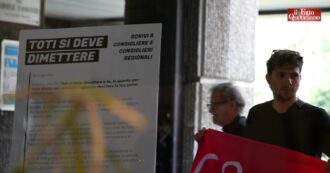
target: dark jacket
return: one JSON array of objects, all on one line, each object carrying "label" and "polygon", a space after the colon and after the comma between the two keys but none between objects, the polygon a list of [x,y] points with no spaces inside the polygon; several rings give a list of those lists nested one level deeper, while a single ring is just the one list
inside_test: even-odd
[{"label": "dark jacket", "polygon": [[241,136],[243,135],[243,131],[246,124],[246,118],[240,115],[237,115],[233,121],[229,124],[224,126],[222,129],[224,132],[232,134]]}]

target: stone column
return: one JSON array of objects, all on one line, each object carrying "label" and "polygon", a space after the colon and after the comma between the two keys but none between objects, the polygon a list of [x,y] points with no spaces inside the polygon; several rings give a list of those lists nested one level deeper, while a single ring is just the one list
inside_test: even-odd
[{"label": "stone column", "polygon": [[257,0],[236,1],[232,0],[184,0],[183,43],[184,74],[185,78],[184,95],[184,99],[183,150],[183,168],[182,172],[190,172],[192,161],[198,145],[193,141],[193,136],[196,131],[202,127],[222,129],[213,124],[211,116],[208,112],[206,105],[209,101],[210,94],[209,89],[216,84],[230,81],[237,85],[241,91],[247,103],[243,112],[246,115],[253,102],[253,92],[252,83],[254,79],[255,33],[256,18],[258,13],[257,4]]}]

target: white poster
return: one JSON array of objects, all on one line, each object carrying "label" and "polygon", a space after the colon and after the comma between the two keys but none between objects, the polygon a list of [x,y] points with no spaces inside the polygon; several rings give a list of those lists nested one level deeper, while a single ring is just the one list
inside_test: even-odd
[{"label": "white poster", "polygon": [[15,101],[15,93],[16,89],[17,73],[18,53],[19,47],[19,42],[15,40],[10,40],[4,39],[1,43],[1,70],[0,91],[1,97],[0,104],[0,108],[1,110],[10,111],[14,111]]},{"label": "white poster", "polygon": [[[143,24],[139,25],[108,26],[59,29],[27,30],[20,32],[20,47],[16,107],[14,118],[14,127],[10,163],[11,169],[17,167],[22,159],[27,172],[42,173],[55,171],[64,172],[81,172],[83,168],[88,172],[98,173],[101,169],[105,172],[150,173],[155,173],[158,99],[161,32],[161,24]],[[106,144],[105,149],[102,143]]]},{"label": "white poster", "polygon": [[31,25],[35,26],[39,26],[40,24],[40,11],[41,1],[39,0],[0,0],[0,21],[12,22],[15,23]]}]

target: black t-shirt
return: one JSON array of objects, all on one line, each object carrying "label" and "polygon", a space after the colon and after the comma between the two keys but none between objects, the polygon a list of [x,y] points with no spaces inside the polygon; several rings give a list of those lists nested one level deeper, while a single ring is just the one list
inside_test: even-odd
[{"label": "black t-shirt", "polygon": [[252,107],[249,112],[244,133],[245,137],[267,143],[284,147],[317,157],[321,157],[321,153],[323,152],[330,156],[330,119],[328,114],[322,109],[309,104],[299,100],[294,104],[284,113],[277,113],[272,106],[272,100]]}]

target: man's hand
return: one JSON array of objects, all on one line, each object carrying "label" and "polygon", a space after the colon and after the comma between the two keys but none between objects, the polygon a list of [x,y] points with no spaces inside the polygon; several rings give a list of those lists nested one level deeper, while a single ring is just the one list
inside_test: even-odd
[{"label": "man's hand", "polygon": [[204,128],[200,129],[194,136],[194,139],[199,143],[203,141],[204,135],[204,131],[205,133],[206,128]]}]

